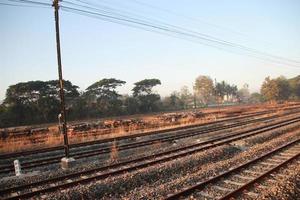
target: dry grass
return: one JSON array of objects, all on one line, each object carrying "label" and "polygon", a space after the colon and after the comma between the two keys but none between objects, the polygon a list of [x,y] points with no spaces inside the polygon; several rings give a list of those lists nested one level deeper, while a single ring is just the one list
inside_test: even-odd
[{"label": "dry grass", "polygon": [[109,162],[112,163],[114,163],[118,158],[118,152],[117,143],[115,139],[114,142],[112,144],[110,156]]},{"label": "dry grass", "polygon": [[[187,118],[181,119],[175,122],[169,123],[164,122],[160,121],[155,118],[149,117],[143,120],[150,124],[146,127],[129,126],[121,126],[116,128],[106,129],[102,129],[78,132],[74,133],[68,131],[68,135],[70,143],[77,143],[90,141],[111,138],[142,133],[145,133],[153,131],[162,130],[173,128],[180,127],[193,124],[202,124],[207,122],[216,120],[216,117],[210,117],[212,116],[198,119],[192,118]],[[63,144],[63,135],[58,133],[57,128],[51,127],[49,133],[41,135],[24,136],[16,138],[17,137],[9,137],[5,139],[0,139],[0,153],[8,152],[12,152],[46,147],[58,146]]]},{"label": "dry grass", "polygon": [[[180,118],[176,120],[164,120],[159,116],[146,116],[141,118],[146,125],[147,126],[134,124],[127,126],[120,126],[115,128],[97,129],[93,129],[88,131],[74,132],[69,131],[68,134],[70,143],[77,143],[102,139],[119,137],[121,136],[138,134],[139,133],[145,133],[153,131],[163,130],[172,128],[181,127],[194,124],[201,124],[214,121],[221,117],[225,117],[227,115],[226,112],[230,112],[241,111],[245,113],[255,112],[265,110],[269,108],[278,108],[277,114],[284,114],[283,107],[292,107],[294,106],[289,104],[277,106],[273,105],[253,106],[248,106],[232,108],[226,108],[218,109],[220,108],[207,109],[202,112],[205,113],[203,117],[197,118],[190,115],[184,118]],[[55,126],[50,126],[48,134],[37,134],[30,136],[13,137],[9,137],[5,139],[0,139],[0,153],[19,151],[47,147],[58,146],[63,144],[63,135],[58,133],[58,128]]]}]

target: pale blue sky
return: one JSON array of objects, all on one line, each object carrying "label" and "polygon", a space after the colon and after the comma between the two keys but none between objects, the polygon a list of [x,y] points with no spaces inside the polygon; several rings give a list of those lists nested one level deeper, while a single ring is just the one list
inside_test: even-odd
[{"label": "pale blue sky", "polygon": [[[99,20],[61,11],[61,40],[64,77],[79,86],[82,90],[99,79],[113,77],[127,81],[126,85],[119,89],[121,93],[129,93],[134,82],[147,78],[159,78],[163,84],[155,89],[164,96],[175,90],[179,90],[183,85],[187,85],[191,88],[192,83],[198,75],[208,75],[220,81],[224,80],[236,84],[240,87],[245,83],[249,83],[251,91],[258,91],[261,84],[266,76],[274,77],[283,75],[289,78],[300,74],[300,68],[293,67],[267,62],[201,45],[187,41]],[[300,60],[300,0],[295,0],[203,0],[137,0],[182,14],[176,16],[172,14],[135,4],[133,0],[88,0],[120,8],[164,21],[176,25],[188,28],[226,40],[241,44],[262,51],[292,59]],[[56,53],[53,10],[42,8],[27,8],[11,7],[0,5],[0,67],[1,71],[0,82],[0,100],[4,98],[5,92],[8,86],[23,81],[57,79]],[[199,21],[189,20],[182,15],[198,19]],[[0,0],[0,2],[7,2],[7,0]],[[46,0],[39,0],[45,2],[51,2]]]}]

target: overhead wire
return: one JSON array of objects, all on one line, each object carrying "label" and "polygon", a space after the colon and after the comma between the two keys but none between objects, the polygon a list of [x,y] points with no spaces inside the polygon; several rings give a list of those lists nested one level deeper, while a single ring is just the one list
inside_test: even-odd
[{"label": "overhead wire", "polygon": [[41,8],[41,6],[36,6],[28,5],[16,4],[4,3],[0,2],[0,5],[8,6],[19,7],[23,7],[21,8],[25,7],[36,8]]},{"label": "overhead wire", "polygon": [[[190,33],[194,33],[199,34],[196,32],[192,31],[188,32],[184,32],[172,29],[170,31],[170,26],[166,28],[164,25],[164,27],[153,24],[150,24],[144,21],[139,20],[132,18],[121,18],[125,16],[123,15],[116,17],[116,13],[112,13],[114,14],[114,16],[106,15],[102,15],[103,13],[87,11],[87,10],[80,9],[69,7],[66,9],[75,9],[80,12],[87,12],[90,14],[97,15],[99,14],[103,16],[101,17],[106,17],[115,19],[116,20],[126,21],[130,23],[136,23],[143,26],[149,26],[153,28],[160,29],[165,31],[169,31],[174,32],[178,34],[182,34],[186,36],[192,37],[196,37],[198,39],[206,40],[210,42],[214,42],[222,45],[226,45],[230,46],[234,48],[238,48],[245,51],[248,51],[257,55],[261,54],[262,55],[267,56],[272,59],[279,60],[283,62],[288,62],[286,63],[284,64],[290,64],[289,62],[295,62],[300,63],[300,62],[289,59],[286,59],[281,57],[275,56],[260,52],[256,50],[250,49],[246,47],[232,43],[225,41],[221,40],[217,40],[217,41],[210,38],[203,38],[201,34],[201,36],[192,34]],[[75,6],[81,6],[85,8],[92,9],[98,9],[96,8],[79,5],[78,4]],[[171,28],[176,27],[174,28],[179,28],[176,26],[171,26]],[[188,29],[184,29],[182,30],[186,30]]]},{"label": "overhead wire", "polygon": [[[86,16],[100,19],[106,21],[123,25],[144,30],[161,34],[173,37],[195,42],[222,50],[242,55],[250,56],[259,59],[275,63],[287,65],[295,67],[300,67],[294,63],[300,63],[299,61],[294,60],[272,55],[262,52],[237,44],[220,39],[214,37],[181,27],[163,22],[143,17],[136,18],[133,14],[130,14],[130,12],[122,13],[122,11],[108,7],[102,7],[96,4],[91,3],[87,1],[75,0],[83,4],[79,4],[72,2],[66,0],[62,2],[61,8],[65,11]],[[7,0],[13,2],[23,3],[27,5],[30,4],[48,6],[52,6],[52,4],[38,1],[26,0]],[[72,5],[73,6],[65,6],[64,3]]]},{"label": "overhead wire", "polygon": [[[145,7],[151,8],[154,10],[159,10],[172,15],[177,16],[188,19],[194,21],[203,23],[216,28],[220,30],[224,30],[229,32],[243,36],[252,40],[254,39],[252,38],[246,34],[239,31],[234,30],[218,25],[206,22],[197,18],[192,17],[179,13],[176,11],[169,9],[168,9],[153,5],[148,2],[146,3],[139,0],[128,0],[126,1],[132,2],[136,4],[141,5]],[[275,55],[268,54],[264,52],[260,52],[269,56],[273,56]],[[300,62],[295,60],[289,59],[291,62],[295,62],[300,63]],[[274,56],[276,57],[280,59],[287,59],[279,56]],[[270,44],[271,43],[263,41],[264,43],[268,43],[269,46]],[[261,40],[257,40],[260,41],[261,43]],[[104,1],[106,0],[101,0]],[[252,50],[254,50],[253,48]]]},{"label": "overhead wire", "polygon": [[52,6],[52,4],[51,3],[47,3],[38,1],[24,0],[7,0],[7,1],[19,3],[26,4],[40,5],[47,6]]}]

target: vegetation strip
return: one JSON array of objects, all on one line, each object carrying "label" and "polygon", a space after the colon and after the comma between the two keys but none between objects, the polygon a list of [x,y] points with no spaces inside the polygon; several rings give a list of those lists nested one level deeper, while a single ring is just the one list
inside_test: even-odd
[{"label": "vegetation strip", "polygon": [[[183,138],[187,137],[191,137],[200,134],[208,133],[214,131],[231,128],[263,120],[273,119],[274,118],[279,116],[277,115],[273,115],[275,116],[260,118],[258,119],[254,119],[243,122],[239,122],[235,124],[226,125],[217,127],[213,127],[202,130],[191,130],[191,132],[181,134],[177,134],[172,136],[164,136],[159,138],[147,140],[146,141],[138,142],[122,145],[120,145],[117,147],[119,151],[124,150],[130,149],[131,148],[135,148],[147,145],[150,145],[158,141],[161,142],[165,142]],[[60,159],[64,156],[54,156],[49,158],[37,160],[34,161],[22,162],[22,167],[23,169],[27,169],[39,166],[56,163],[60,161]],[[92,150],[73,153],[71,153],[71,156],[75,157],[77,159],[101,154],[108,153],[111,151],[111,147],[106,147],[96,150]],[[5,173],[10,172],[14,170],[14,166],[11,164],[7,165],[4,165],[0,166],[0,173]],[[186,132],[189,130],[181,130]],[[290,113],[288,114],[292,114],[294,113]]]},{"label": "vegetation strip", "polygon": [[[137,137],[148,136],[160,133],[164,133],[174,131],[190,128],[200,127],[228,121],[247,118],[248,117],[252,117],[256,116],[270,113],[274,111],[270,110],[272,111],[262,111],[245,115],[243,116],[236,117],[223,119],[215,121],[203,123],[204,124],[195,124],[182,127],[178,127],[162,130],[153,131],[149,132],[142,133],[130,135],[104,139],[85,142],[79,143],[70,144],[70,148],[80,147],[85,146],[96,144],[100,144],[105,143],[122,140],[135,138]],[[52,151],[62,150],[64,148],[61,146],[54,146],[56,147],[40,148],[42,149],[23,151],[22,152],[6,153],[0,154],[0,158],[3,159],[18,156],[24,156],[26,155],[40,153]]]},{"label": "vegetation strip", "polygon": [[[226,125],[221,127],[214,127],[202,130],[202,131],[193,130],[189,133],[183,134],[182,135],[168,136],[161,138],[154,139],[141,142],[132,143],[118,146],[118,151],[126,150],[128,149],[140,147],[147,145],[150,145],[157,141],[164,142],[170,141],[187,137],[191,137],[197,135],[211,132],[219,130],[231,128],[263,120],[273,119],[274,118],[279,116],[277,115],[273,115],[275,116],[261,118],[257,119],[253,119],[245,122],[239,122],[235,124]],[[28,169],[45,165],[58,163],[62,157],[63,156],[56,156],[58,157],[53,157],[34,161],[22,163],[22,168],[24,169]],[[74,158],[78,159],[83,158],[99,155],[111,152],[111,148],[109,147],[108,147],[100,149],[81,152],[71,154]],[[1,166],[0,169],[0,173],[4,173],[11,172],[15,169],[13,165],[7,165],[5,166]],[[289,113],[288,115],[293,114],[295,113],[293,111],[293,113]]]}]

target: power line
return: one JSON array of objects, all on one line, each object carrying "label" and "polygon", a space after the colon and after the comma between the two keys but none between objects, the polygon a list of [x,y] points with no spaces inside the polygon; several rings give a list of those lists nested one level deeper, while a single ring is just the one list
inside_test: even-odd
[{"label": "power line", "polygon": [[[228,45],[235,48],[239,48],[245,51],[251,52],[251,53],[263,55],[270,58],[280,60],[284,62],[287,62],[300,63],[300,62],[294,60],[281,57],[272,55],[264,52],[259,51],[255,49],[249,48],[245,46],[230,42],[217,38],[213,37],[209,35],[193,31],[180,27],[164,23],[165,22],[159,22],[161,23],[168,26],[168,28],[174,28],[184,30],[190,33],[189,37],[193,37],[195,36],[190,34],[197,34],[197,37],[201,36],[202,37],[207,37],[202,39],[208,40],[211,42],[224,43],[221,45]],[[84,2],[80,0],[75,0],[89,5],[97,6],[97,8],[93,7],[85,6],[76,4],[76,3],[71,2],[72,5],[79,6],[90,9],[97,10],[99,7],[99,5],[87,2]],[[124,17],[124,16],[119,14],[120,13],[112,12],[110,8],[109,13],[112,14]],[[138,19],[126,16],[125,17],[127,17],[131,19],[141,21],[140,17],[139,19]],[[103,12],[103,8],[101,6],[100,8],[102,8],[101,11],[102,12]],[[64,2],[69,3],[68,1],[64,1]],[[153,24],[153,20],[151,23]],[[106,11],[105,11],[106,13],[108,12]],[[145,20],[142,21],[145,22]],[[146,22],[149,23],[149,22],[150,21]]]},{"label": "power line", "polygon": [[23,7],[38,8],[43,8],[40,6],[34,6],[28,5],[16,4],[4,3],[0,2],[0,5],[8,6],[19,7]]},{"label": "power line", "polygon": [[[237,52],[233,52],[233,51],[227,49],[227,50],[219,46],[216,46],[211,44],[207,44],[194,39],[184,37],[176,35],[174,35],[159,31],[145,28],[146,27],[142,27],[128,23],[117,21],[115,21],[111,19],[104,18],[100,16],[95,15],[81,12],[68,9],[64,7],[61,8],[61,9],[66,12],[68,12],[78,14],[84,16],[102,20],[103,21],[111,22],[114,23],[122,25],[127,26],[134,28],[141,29],[147,31],[152,32],[163,35],[169,36],[175,38],[182,39],[193,43],[197,43],[203,45],[204,45],[215,48],[232,53],[241,55],[245,56],[245,54]],[[261,57],[249,54],[249,55],[246,56],[251,56],[251,57],[262,60],[266,60],[270,62],[282,64],[286,64],[284,63],[283,63],[269,59],[265,59]],[[298,66],[294,66],[292,67],[296,67]]]},{"label": "power line", "polygon": [[241,35],[245,35],[245,34],[235,30],[229,29],[229,28],[214,24],[207,22],[203,20],[182,14],[170,9],[164,8],[157,6],[154,5],[147,2],[147,3],[139,1],[140,0],[126,0],[132,2],[136,4],[142,5],[142,6],[150,8],[154,10],[159,10],[161,11],[172,15],[177,16],[188,19],[193,21],[198,22],[209,25],[210,26],[214,27],[220,30],[225,31],[223,30],[236,34]]},{"label": "power line", "polygon": [[[248,35],[240,31],[236,30],[223,26],[216,24],[211,23],[206,21],[205,20],[190,16],[178,12],[171,9],[158,6],[151,4],[148,2],[146,3],[139,0],[127,0],[127,2],[133,3],[144,7],[149,8],[153,10],[163,12],[172,16],[183,18],[199,26],[200,25],[207,25],[214,28],[216,30],[224,31],[229,33],[234,34],[245,39],[249,39],[258,41],[261,43],[267,44],[269,47],[271,44],[271,43],[258,39],[252,38]],[[100,1],[109,2],[106,0],[102,0]]]},{"label": "power line", "polygon": [[[137,20],[141,22],[154,24],[159,23],[160,26],[164,25],[164,27],[180,29],[184,30],[188,32],[197,34],[208,39],[214,40],[218,40],[222,42],[230,44],[227,41],[221,40],[212,36],[205,34],[197,32],[181,27],[180,27],[170,24],[160,21],[147,18],[143,16],[128,12],[125,11],[125,13],[127,13],[131,15],[131,16],[122,14],[124,11],[108,7],[107,6],[103,7],[99,5],[86,2],[80,0],[76,0],[76,1],[81,2],[85,4],[91,5],[96,7],[85,6],[77,4],[72,2],[66,1],[64,1],[64,3],[68,3],[77,6],[82,7],[107,13],[129,18],[133,20]],[[103,8],[100,11],[99,8]],[[215,42],[217,41],[212,41]]]},{"label": "power line", "polygon": [[[123,21],[130,23],[134,23],[142,26],[146,26],[164,31],[170,32],[183,35],[190,37],[194,37],[198,39],[204,40],[217,43],[219,45],[226,45],[232,48],[235,48],[255,54],[256,56],[261,55],[269,57],[267,60],[271,60],[272,58],[273,62],[276,62],[281,61],[282,64],[290,65],[292,66],[296,66],[290,63],[291,62],[295,62],[299,63],[300,62],[289,59],[286,59],[281,57],[275,56],[262,52],[239,45],[225,41],[221,40],[213,40],[209,38],[205,38],[198,35],[193,34],[190,32],[183,32],[179,30],[170,29],[170,27],[155,25],[157,24],[150,24],[144,21],[133,19],[135,18],[124,18],[124,16],[119,16],[115,14],[114,15],[114,16],[102,13],[97,12],[93,12],[81,9],[79,9],[71,7],[64,6],[64,8],[75,11],[79,12],[83,12],[88,14],[91,15],[97,15],[103,17],[101,20],[105,20],[103,18],[110,18],[114,20]],[[87,8],[87,5],[83,7]],[[80,5],[76,4],[78,5],[76,6],[82,6]]]},{"label": "power line", "polygon": [[[203,21],[196,18],[191,17],[177,12],[169,9],[159,7],[148,3],[142,2],[138,0],[128,0],[128,1],[141,5],[145,7],[151,8],[155,10],[160,10],[166,13],[172,14],[173,15],[178,16],[191,20],[196,21],[213,26],[221,30],[223,30],[231,32],[236,34],[243,35],[251,39],[252,38],[246,35],[246,34],[229,29],[218,25],[206,22]],[[259,52],[256,50],[252,48],[249,48],[245,46],[241,45],[238,46],[245,48],[246,48],[250,51],[256,51],[259,53],[267,55],[265,56],[273,57],[279,59],[284,59],[289,61],[290,62],[300,63],[299,61],[291,59],[284,58],[279,56],[272,55],[265,52]],[[79,0],[75,0],[77,1],[84,2],[80,0]],[[213,37],[211,37],[215,39],[217,38]],[[106,0],[101,0],[104,1]]]},{"label": "power line", "polygon": [[7,0],[7,1],[19,3],[26,4],[40,5],[47,6],[52,6],[52,4],[50,3],[41,2],[37,1],[25,0]]},{"label": "power line", "polygon": [[[90,6],[83,5],[68,1],[64,1],[63,3],[71,4],[76,8],[62,5],[61,8],[65,11],[71,12],[87,16],[97,18],[106,21],[119,24],[161,34],[167,35],[169,36],[196,42],[204,45],[212,47],[242,55],[250,56],[262,60],[269,61],[275,63],[287,65],[295,67],[300,67],[294,63],[300,63],[300,62],[294,60],[272,55],[234,43],[213,37],[209,35],[204,34],[181,27],[166,23],[158,21],[154,21],[148,18],[140,18],[138,19],[129,15],[124,14],[117,9],[112,9],[108,7],[102,7],[96,4],[93,4],[88,2],[84,2],[80,0],[75,0],[82,3],[90,5]],[[47,3],[28,0],[10,0],[8,1],[27,3],[27,4],[52,5]],[[96,10],[92,11],[89,10]]]}]

